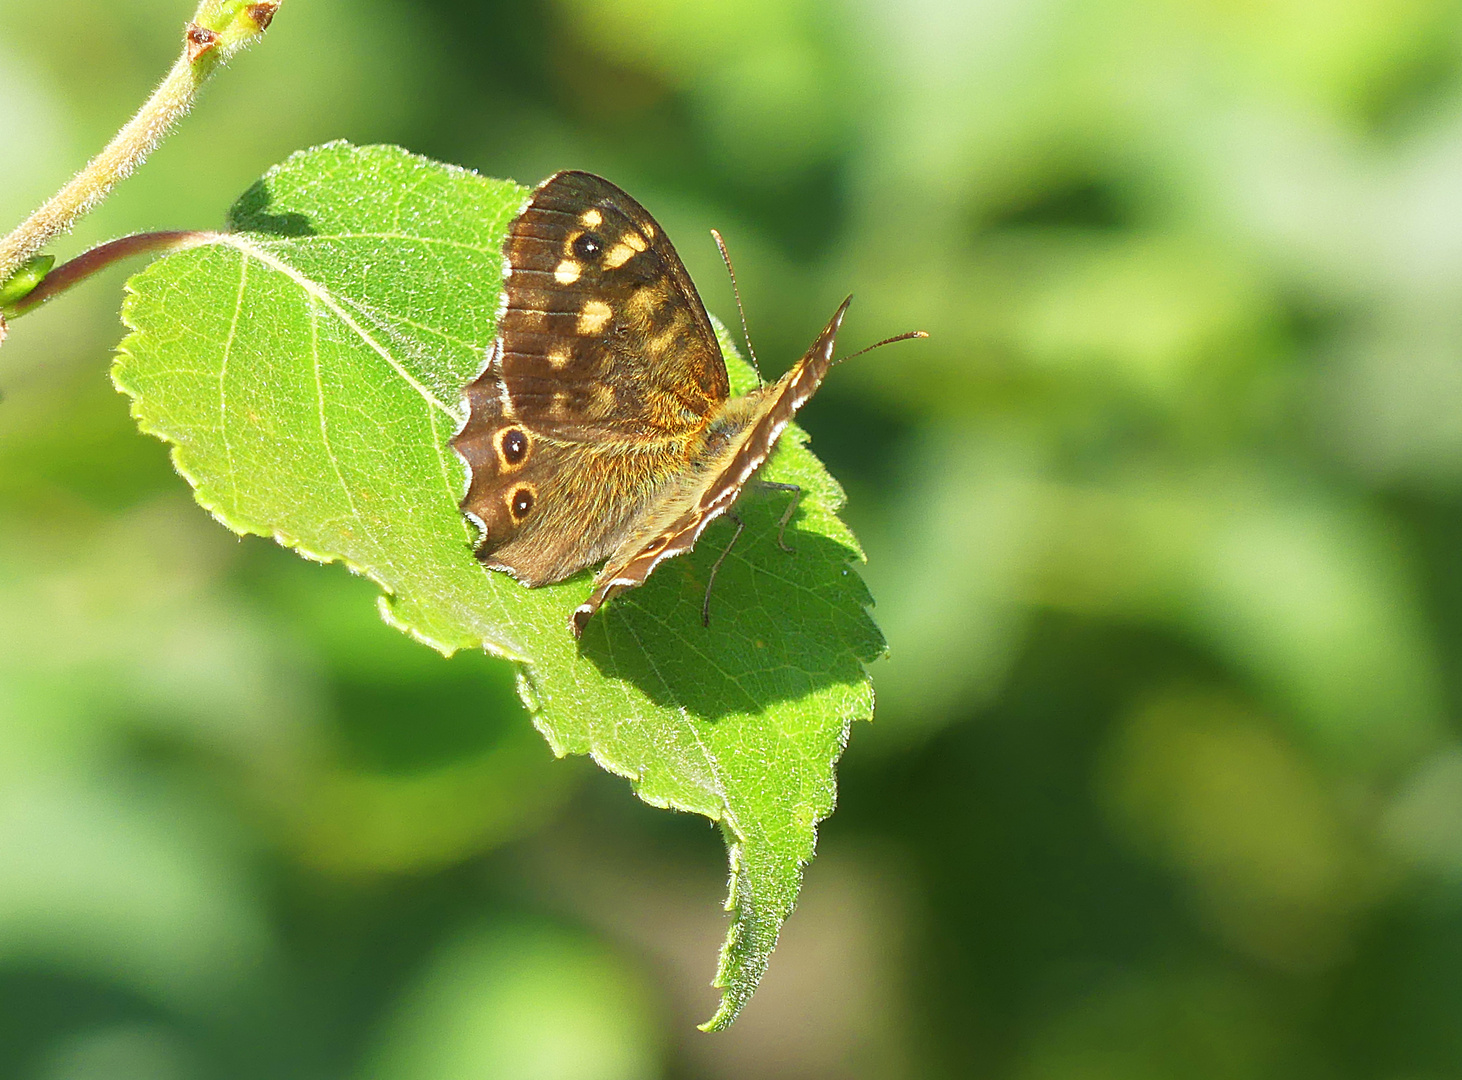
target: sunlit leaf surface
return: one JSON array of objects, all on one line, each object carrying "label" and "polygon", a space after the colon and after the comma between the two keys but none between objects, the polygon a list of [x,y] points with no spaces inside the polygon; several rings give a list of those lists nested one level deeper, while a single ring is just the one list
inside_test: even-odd
[{"label": "sunlit leaf surface", "polygon": [[[873,695],[863,665],[878,655],[883,641],[865,610],[869,597],[850,564],[861,557],[854,538],[835,516],[842,493],[792,429],[765,478],[800,484],[807,493],[788,533],[793,555],[774,543],[782,496],[751,494],[740,509],[748,528],[717,577],[709,628],[700,623],[700,601],[712,563],[732,533],[728,523],[714,525],[694,555],[665,564],[646,586],[608,606],[576,644],[566,629],[568,615],[586,594],[588,574],[533,592],[481,567],[471,555],[471,533],[457,509],[466,471],[447,443],[463,419],[460,390],[480,369],[499,301],[502,239],[527,190],[386,148],[335,144],[294,156],[244,194],[218,242],[160,260],[132,280],[124,315],[131,329],[113,373],[142,427],[175,445],[174,460],[204,506],[234,531],[273,537],[314,559],[341,560],[381,585],[386,619],[441,651],[481,647],[521,664],[521,694],[556,753],[590,753],[602,767],[633,780],[640,797],[655,805],[698,812],[721,823],[730,850],[732,923],[717,981],[725,992],[715,1026],[733,1019],[759,980],[834,796],[834,767],[853,719],[870,715]],[[723,341],[735,381],[746,387],[751,374]]]}]

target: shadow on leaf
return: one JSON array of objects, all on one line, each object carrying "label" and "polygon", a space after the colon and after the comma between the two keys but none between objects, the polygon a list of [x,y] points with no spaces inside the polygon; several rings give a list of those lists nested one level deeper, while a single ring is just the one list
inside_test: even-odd
[{"label": "shadow on leaf", "polygon": [[867,678],[863,665],[883,654],[883,638],[865,609],[870,597],[853,566],[856,554],[832,539],[789,526],[786,538],[791,554],[776,546],[778,509],[767,500],[747,499],[737,508],[747,527],[717,574],[711,598],[709,627],[701,624],[702,599],[712,565],[730,540],[735,526],[724,519],[713,524],[690,555],[664,562],[645,585],[610,603],[588,624],[580,650],[606,678],[629,681],[658,705],[687,712],[697,719],[716,720],[733,713],[759,714],[776,703],[799,700],[835,685],[857,686]]},{"label": "shadow on leaf", "polygon": [[291,212],[275,215],[267,212],[272,200],[272,194],[264,179],[254,183],[236,202],[230,210],[227,217],[229,231],[242,231],[259,232],[281,237],[299,237],[316,235],[316,230],[310,218],[303,213]]}]

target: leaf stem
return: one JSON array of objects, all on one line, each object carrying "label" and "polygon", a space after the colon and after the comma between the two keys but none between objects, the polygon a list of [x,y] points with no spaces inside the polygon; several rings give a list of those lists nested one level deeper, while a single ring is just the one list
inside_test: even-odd
[{"label": "leaf stem", "polygon": [[104,198],[116,184],[138,167],[178,120],[189,111],[202,85],[223,62],[264,32],[281,1],[248,4],[235,0],[203,0],[184,34],[183,52],[159,87],[137,113],[90,163],[39,209],[0,242],[0,285],[6,282],[32,256],[55,237],[69,230],[76,221]]},{"label": "leaf stem", "polygon": [[4,308],[2,314],[7,317],[19,317],[119,261],[136,255],[176,251],[216,241],[221,234],[210,231],[173,230],[130,235],[98,246],[71,260],[47,274],[39,285],[14,304]]}]

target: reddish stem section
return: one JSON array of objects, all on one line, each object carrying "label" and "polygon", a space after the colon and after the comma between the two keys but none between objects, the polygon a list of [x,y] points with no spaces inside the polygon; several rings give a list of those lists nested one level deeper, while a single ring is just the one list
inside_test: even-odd
[{"label": "reddish stem section", "polygon": [[218,237],[218,233],[207,231],[176,230],[136,234],[108,242],[90,250],[51,271],[37,287],[9,309],[10,317],[18,317],[101,271],[122,260],[136,255],[175,251],[211,242]]}]

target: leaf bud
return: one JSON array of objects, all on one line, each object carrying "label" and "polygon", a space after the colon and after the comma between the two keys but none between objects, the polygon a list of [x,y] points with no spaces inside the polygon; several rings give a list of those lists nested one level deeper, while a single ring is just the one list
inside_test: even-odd
[{"label": "leaf bud", "polygon": [[41,283],[54,265],[56,259],[50,255],[37,255],[26,260],[14,274],[0,286],[0,307],[11,306],[23,299]]}]

